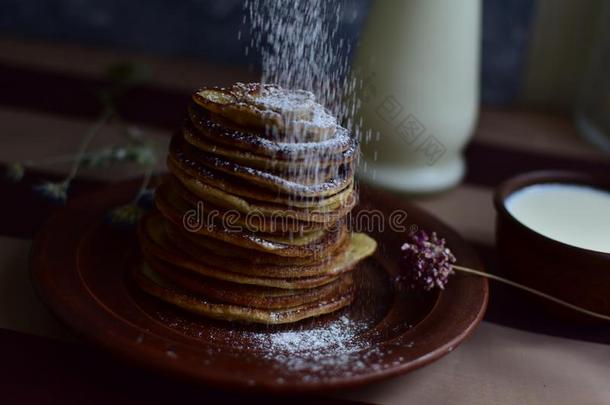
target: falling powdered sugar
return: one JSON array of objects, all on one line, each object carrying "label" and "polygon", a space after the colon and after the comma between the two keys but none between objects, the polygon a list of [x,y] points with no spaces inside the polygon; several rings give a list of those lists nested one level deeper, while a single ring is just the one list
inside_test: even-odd
[{"label": "falling powdered sugar", "polygon": [[252,50],[259,50],[261,58],[262,82],[275,84],[288,89],[300,89],[312,92],[325,107],[330,109],[340,122],[357,136],[358,129],[354,124],[356,110],[359,103],[353,96],[357,84],[350,74],[349,58],[351,53],[351,43],[341,36],[340,30],[343,12],[343,0],[336,2],[321,0],[296,0],[286,1],[246,0],[244,6],[246,14],[243,21],[250,31],[250,41],[246,46],[246,55]]},{"label": "falling powdered sugar", "polygon": [[[264,97],[266,104],[282,111],[295,107],[287,116],[282,115],[284,132],[273,139],[295,144],[316,143],[331,139],[344,127],[353,139],[359,139],[359,128],[354,124],[358,101],[354,95],[356,84],[349,72],[350,43],[340,36],[343,11],[343,0],[336,2],[321,0],[302,0],[282,1],[246,0],[244,26],[249,27],[250,41],[246,48],[247,52],[254,50],[260,51],[263,87],[278,86],[295,93],[282,101],[275,98],[281,91],[257,95]],[[329,177],[340,179],[345,169],[339,165],[329,165],[332,172],[324,173],[322,162],[329,161],[330,153],[323,155],[304,156],[304,165],[296,165],[287,170],[286,177],[308,180],[309,184],[316,184],[329,190],[337,188],[332,183],[325,180]],[[293,105],[313,92],[319,104],[314,102],[309,115],[303,114],[302,105]],[[298,198],[302,188],[294,188],[294,199]]]}]

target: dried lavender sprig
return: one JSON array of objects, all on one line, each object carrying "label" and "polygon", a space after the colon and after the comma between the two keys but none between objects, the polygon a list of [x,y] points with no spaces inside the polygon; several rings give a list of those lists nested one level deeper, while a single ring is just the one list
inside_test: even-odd
[{"label": "dried lavender sprig", "polygon": [[105,109],[93,126],[89,128],[80,146],[74,162],[68,175],[62,180],[58,182],[51,182],[47,181],[33,187],[34,191],[38,192],[42,196],[56,203],[65,204],[68,198],[68,192],[72,181],[75,178],[84,156],[86,149],[93,138],[112,116],[114,111],[110,109]]},{"label": "dried lavender sprig", "polygon": [[93,126],[89,128],[84,137],[75,156],[74,162],[68,175],[62,182],[67,185],[66,189],[69,187],[84,159],[86,150],[91,142],[100,130],[113,118],[118,117],[115,104],[115,99],[120,95],[127,91],[132,85],[140,82],[145,76],[140,66],[128,63],[124,63],[111,66],[107,71],[107,75],[113,83],[113,86],[100,92],[100,98],[104,107],[98,119]]},{"label": "dried lavender sprig", "polygon": [[79,167],[84,157],[86,150],[90,143],[94,138],[97,133],[101,130],[114,114],[114,112],[112,109],[106,108],[100,117],[92,127],[90,127],[80,145],[73,164],[70,171],[68,175],[64,180],[68,185],[75,178]]},{"label": "dried lavender sprig", "polygon": [[444,245],[447,243],[434,232],[430,234],[421,230],[410,235],[408,241],[401,246],[402,255],[404,267],[409,269],[408,273],[404,272],[398,275],[397,280],[411,289],[423,289],[428,291],[434,288],[438,288],[443,289],[448,282],[449,276],[453,273],[452,264],[456,261],[455,257],[449,249]]},{"label": "dried lavender sprig", "polygon": [[130,228],[137,223],[149,208],[150,204],[143,200],[152,192],[149,187],[157,161],[157,157],[153,152],[153,160],[147,163],[147,169],[145,172],[139,189],[131,203],[116,207],[109,212],[106,216],[106,222],[116,227],[123,228]]},{"label": "dried lavender sprig", "polygon": [[133,201],[133,204],[138,204],[138,203],[144,195],[148,193],[149,189],[149,185],[153,175],[155,167],[156,161],[153,163],[148,165],[147,170],[145,171],[141,185]]}]

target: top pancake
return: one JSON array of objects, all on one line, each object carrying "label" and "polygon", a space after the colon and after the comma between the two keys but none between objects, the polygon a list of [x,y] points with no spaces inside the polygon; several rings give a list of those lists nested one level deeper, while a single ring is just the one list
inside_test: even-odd
[{"label": "top pancake", "polygon": [[253,83],[248,84],[238,83],[228,88],[207,88],[200,90],[193,95],[193,100],[196,104],[213,113],[228,119],[238,125],[248,128],[252,128],[272,137],[297,140],[302,139],[318,141],[328,139],[335,134],[337,127],[336,119],[331,114],[327,113],[321,105],[315,102],[315,96],[310,92],[299,90],[286,90],[274,85]]}]

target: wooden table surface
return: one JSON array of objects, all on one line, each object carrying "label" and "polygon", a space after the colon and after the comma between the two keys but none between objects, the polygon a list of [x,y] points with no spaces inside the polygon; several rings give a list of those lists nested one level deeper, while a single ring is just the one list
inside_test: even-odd
[{"label": "wooden table surface", "polygon": [[[510,404],[515,403],[610,404],[610,326],[576,326],[550,317],[526,295],[492,283],[490,306],[485,320],[474,336],[456,351],[432,365],[408,375],[354,391],[335,393],[323,400],[330,402],[340,398],[387,404],[419,403]],[[256,80],[256,75],[239,69],[207,65],[204,61],[166,59],[65,45],[0,39],[0,162],[4,163],[74,152],[84,131],[90,126],[99,110],[93,91],[104,85],[103,72],[109,64],[126,60],[146,63],[153,73],[150,82],[133,90],[119,106],[124,119],[137,125],[164,146],[172,130],[180,124],[191,89],[206,85],[223,85],[238,81]],[[29,283],[27,270],[29,243],[37,227],[54,210],[29,191],[31,184],[66,171],[66,167],[32,170],[18,186],[0,182],[0,305],[0,340],[4,358],[0,379],[4,397],[14,402],[57,400],[124,403],[145,399],[150,403],[171,399],[246,399],[242,396],[183,384],[120,365],[81,343],[49,315],[36,298]],[[494,214],[491,197],[494,186],[516,173],[539,169],[568,169],[609,173],[610,159],[579,138],[569,116],[532,111],[483,108],[476,134],[466,153],[469,171],[463,185],[441,194],[414,200],[452,226],[477,248],[491,271],[497,271],[494,249]],[[83,173],[74,189],[81,194],[113,181],[137,177],[139,168],[131,166]],[[116,128],[106,128],[95,142],[101,146],[119,137]]]}]

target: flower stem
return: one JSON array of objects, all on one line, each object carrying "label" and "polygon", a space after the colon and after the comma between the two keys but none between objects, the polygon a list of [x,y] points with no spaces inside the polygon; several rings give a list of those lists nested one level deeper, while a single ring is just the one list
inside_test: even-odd
[{"label": "flower stem", "polygon": [[155,164],[151,164],[150,166],[149,164],[144,174],[143,179],[138,192],[135,197],[133,201],[134,204],[136,204],[145,192],[148,187],[149,184],[153,174],[155,168]]},{"label": "flower stem", "polygon": [[610,321],[610,316],[591,311],[581,307],[562,300],[540,291],[498,276],[477,270],[461,266],[453,265],[453,269],[466,273],[472,274],[488,278],[514,287],[548,300],[576,311],[598,319]]},{"label": "flower stem", "polygon": [[81,163],[84,157],[86,149],[95,136],[99,131],[107,122],[111,118],[114,113],[111,109],[106,109],[100,117],[92,127],[90,127],[81,143],[78,151],[76,155],[70,171],[64,182],[69,184],[76,176]]}]

